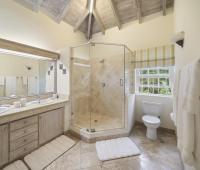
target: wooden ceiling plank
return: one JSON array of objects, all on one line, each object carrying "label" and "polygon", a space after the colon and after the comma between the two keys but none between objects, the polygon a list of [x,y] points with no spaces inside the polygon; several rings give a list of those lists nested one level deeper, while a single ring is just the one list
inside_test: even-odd
[{"label": "wooden ceiling plank", "polygon": [[92,13],[90,13],[89,16],[88,25],[88,29],[87,36],[88,40],[89,40],[91,36],[92,24]]},{"label": "wooden ceiling plank", "polygon": [[115,18],[116,23],[119,29],[121,28],[121,24],[118,13],[113,0],[108,0],[112,9],[113,14]]},{"label": "wooden ceiling plank", "polygon": [[135,0],[137,9],[137,16],[139,23],[142,23],[142,8],[141,10],[142,6],[141,0]]},{"label": "wooden ceiling plank", "polygon": [[65,4],[65,7],[62,13],[57,19],[57,23],[60,23],[62,21],[69,9],[69,5],[71,0],[67,0],[69,1]]},{"label": "wooden ceiling plank", "polygon": [[74,28],[74,32],[76,32],[84,21],[87,17],[89,14],[89,10],[86,10],[81,18],[79,19]]},{"label": "wooden ceiling plank", "polygon": [[163,16],[166,16],[166,8],[167,4],[166,0],[162,0],[162,6],[163,12]]},{"label": "wooden ceiling plank", "polygon": [[101,19],[96,9],[94,9],[93,14],[100,28],[102,33],[105,34],[105,29],[102,21],[101,20]]},{"label": "wooden ceiling plank", "polygon": [[33,6],[33,10],[37,12],[39,11],[40,7],[44,0],[38,0]]},{"label": "wooden ceiling plank", "polygon": [[96,0],[92,0],[88,1],[88,3],[89,7],[88,5],[89,13],[89,17],[88,24],[87,37],[89,41],[92,36],[93,24],[93,23],[92,19],[94,10],[94,8],[96,5]]}]

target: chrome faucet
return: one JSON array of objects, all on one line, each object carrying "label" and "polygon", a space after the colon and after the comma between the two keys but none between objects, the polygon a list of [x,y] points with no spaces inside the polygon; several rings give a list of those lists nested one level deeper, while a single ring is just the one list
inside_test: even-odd
[{"label": "chrome faucet", "polygon": [[39,95],[37,95],[38,101],[39,105],[41,101],[41,96]]}]

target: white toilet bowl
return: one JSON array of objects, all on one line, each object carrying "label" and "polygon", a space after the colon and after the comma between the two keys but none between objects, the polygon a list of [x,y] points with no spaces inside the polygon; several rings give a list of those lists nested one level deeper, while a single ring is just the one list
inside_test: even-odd
[{"label": "white toilet bowl", "polygon": [[142,119],[144,123],[147,128],[146,134],[147,138],[151,139],[152,140],[156,140],[157,138],[157,129],[160,125],[160,123],[161,123],[159,118],[155,116],[148,115],[144,115],[142,118]]}]

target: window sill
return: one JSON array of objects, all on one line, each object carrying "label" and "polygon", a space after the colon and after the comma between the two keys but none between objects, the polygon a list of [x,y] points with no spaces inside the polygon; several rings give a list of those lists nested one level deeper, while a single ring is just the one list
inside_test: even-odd
[{"label": "window sill", "polygon": [[135,93],[135,95],[139,96],[143,96],[156,97],[169,98],[173,98],[173,95],[163,95],[157,94],[159,95],[153,94],[147,94]]}]

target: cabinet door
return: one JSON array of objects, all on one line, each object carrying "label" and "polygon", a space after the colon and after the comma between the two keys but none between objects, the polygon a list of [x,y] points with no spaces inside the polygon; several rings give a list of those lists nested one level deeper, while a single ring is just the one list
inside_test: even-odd
[{"label": "cabinet door", "polygon": [[63,120],[64,108],[60,108],[55,110],[49,111],[40,115],[39,116],[39,143],[40,145],[45,143],[46,142],[47,142],[63,133]]},{"label": "cabinet door", "polygon": [[0,128],[0,166],[4,165],[4,164],[8,163],[8,158],[9,160],[8,155],[8,151],[9,153],[8,148],[9,143],[8,138],[8,124],[4,124],[6,125],[1,125]]}]

